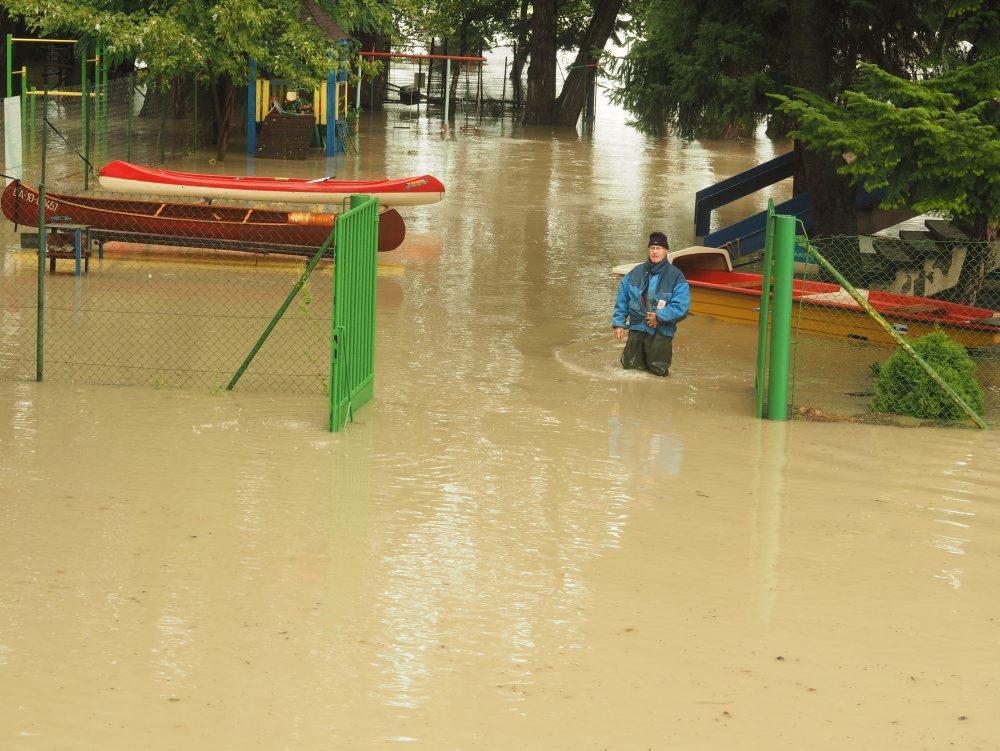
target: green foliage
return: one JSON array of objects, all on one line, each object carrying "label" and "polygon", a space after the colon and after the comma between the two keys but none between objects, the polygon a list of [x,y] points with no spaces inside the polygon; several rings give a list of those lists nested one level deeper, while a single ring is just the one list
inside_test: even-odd
[{"label": "green foliage", "polygon": [[[967,418],[966,414],[911,356],[899,348],[875,373],[874,397],[870,405],[872,410],[929,419],[953,420]],[[975,365],[962,345],[941,331],[934,331],[915,340],[912,345],[914,349],[969,406],[972,410],[981,415],[983,410],[984,396],[982,389],[975,377]]]},{"label": "green foliage", "polygon": [[[110,3],[100,0],[48,0],[43,5],[35,0],[4,0],[4,6],[12,15],[22,16],[32,29],[42,35],[70,34],[83,40],[103,42],[113,60],[137,59],[145,63],[152,78],[167,81],[191,73],[209,72],[214,76],[225,76],[239,85],[247,80],[247,57],[252,57],[274,76],[319,85],[331,68],[339,66],[342,49],[332,48],[313,23],[300,19],[300,0],[162,0],[152,3],[140,0]],[[388,11],[375,0],[351,0],[339,4],[338,18],[367,23],[388,22]]]},{"label": "green foliage", "polygon": [[510,30],[516,25],[519,6],[518,0],[395,0],[394,13],[401,35],[422,40],[439,39],[448,39],[456,43],[461,50],[468,53],[491,47],[498,36]]},{"label": "green foliage", "polygon": [[[619,75],[612,96],[634,116],[634,124],[646,132],[659,133],[668,128],[688,139],[705,135],[750,134],[762,121],[775,121],[775,102],[766,96],[797,82],[806,71],[821,71],[815,93],[830,98],[853,81],[859,60],[872,62],[894,71],[912,70],[928,48],[928,28],[919,14],[925,4],[904,0],[827,0],[810,3],[810,10],[793,12],[787,0],[646,0],[636,4],[629,52],[619,60],[608,59],[605,64]],[[793,45],[790,40],[808,39],[808,44]]]},{"label": "green foliage", "polygon": [[771,108],[765,94],[776,89],[786,65],[770,32],[779,25],[784,4],[773,2],[727,2],[701,3],[692,1],[652,0],[637,21],[629,52],[622,60],[605,59],[619,77],[611,96],[634,116],[634,124],[646,132],[661,133],[667,126],[683,137],[734,133],[751,134]]},{"label": "green foliage", "polygon": [[803,90],[793,90],[791,98],[775,94],[780,111],[796,119],[798,125],[790,134],[813,149],[850,157],[839,170],[871,189],[885,187],[889,191],[882,204],[886,208],[908,206],[918,212],[939,212],[963,223],[977,239],[987,239],[1000,219],[1000,113],[1000,58],[992,57],[972,65],[957,66],[937,78],[915,81],[893,76],[872,65],[864,65],[856,88],[845,92],[836,104]]}]

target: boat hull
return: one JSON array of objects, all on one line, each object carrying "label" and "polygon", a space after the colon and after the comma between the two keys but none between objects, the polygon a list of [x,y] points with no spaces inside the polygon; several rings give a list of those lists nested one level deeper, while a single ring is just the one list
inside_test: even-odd
[{"label": "boat hull", "polygon": [[[670,252],[668,257],[685,275],[691,291],[691,313],[731,322],[757,324],[759,320],[763,277],[758,274],[733,272],[727,251],[715,248],[693,247]],[[940,328],[968,348],[980,348],[1000,345],[1000,315],[997,311],[884,291],[856,290],[886,321],[899,335],[913,339]],[[845,289],[836,284],[798,279],[793,284],[792,323],[799,333],[895,346],[896,341]],[[612,269],[618,275],[625,275],[636,264],[623,264]]]},{"label": "boat hull", "polygon": [[[86,225],[97,232],[120,233],[127,241],[138,242],[146,238],[161,244],[167,243],[226,249],[251,249],[258,251],[299,253],[320,247],[328,237],[335,220],[334,215],[241,207],[143,201],[46,193],[46,221]],[[14,180],[5,190],[0,201],[4,215],[13,223],[36,227],[39,223],[39,195],[34,188]],[[378,241],[379,251],[394,250],[405,239],[405,224],[394,208],[380,211]]]},{"label": "boat hull", "polygon": [[444,198],[445,186],[433,176],[424,175],[405,178],[359,181],[219,175],[190,173],[148,168],[117,160],[108,163],[100,170],[99,179],[102,188],[115,192],[162,195],[186,199],[196,198],[322,204],[340,204],[348,200],[351,195],[366,195],[378,198],[381,206],[388,207],[423,205],[438,202]]},{"label": "boat hull", "polygon": [[[898,334],[913,339],[940,328],[969,349],[1000,345],[1000,320],[995,311],[941,303],[933,300],[870,290],[860,290],[869,303]],[[838,285],[807,282],[805,288],[799,280],[793,293],[792,325],[801,333],[895,346],[894,338]],[[760,275],[689,270],[685,272],[691,292],[693,314],[710,316],[721,320],[758,324],[761,298]],[[908,309],[928,311],[920,313],[904,312]]]}]

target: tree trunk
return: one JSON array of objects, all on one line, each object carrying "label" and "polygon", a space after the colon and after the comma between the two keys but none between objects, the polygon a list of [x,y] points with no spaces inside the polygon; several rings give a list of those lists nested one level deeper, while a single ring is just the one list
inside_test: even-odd
[{"label": "tree trunk", "polygon": [[522,83],[522,73],[524,65],[528,59],[529,49],[527,41],[527,33],[528,23],[527,18],[528,0],[521,0],[518,34],[514,50],[510,75],[512,87],[512,104],[515,109],[520,108],[524,103],[524,93]]},{"label": "tree trunk", "polygon": [[524,123],[528,125],[552,125],[555,119],[556,57],[555,22],[556,18],[556,0],[541,0],[534,4],[530,50],[530,62],[528,70],[528,88],[525,109]]},{"label": "tree trunk", "polygon": [[587,89],[593,80],[592,71],[598,60],[597,52],[604,48],[613,30],[624,0],[599,0],[593,16],[581,41],[579,51],[575,61],[572,65],[556,104],[557,112],[557,123],[562,126],[575,127],[587,97]]},{"label": "tree trunk", "polygon": [[991,244],[996,238],[996,227],[992,225],[985,216],[973,219],[968,228],[968,233],[971,239],[967,247],[967,251],[955,290],[954,301],[976,307],[978,296],[984,284],[986,274],[995,263],[995,252]]},{"label": "tree trunk", "polygon": [[[833,69],[836,45],[835,35],[837,27],[836,8],[822,0],[800,0],[789,3],[788,34],[790,57],[794,62],[791,69],[792,85],[832,97],[839,93],[838,87],[844,83]],[[839,161],[825,153],[807,150],[795,145],[804,178],[804,182],[811,199],[814,233],[818,235],[827,234],[857,235],[858,229],[855,201],[856,190],[848,177],[837,174]]]},{"label": "tree trunk", "polygon": [[217,152],[216,161],[224,161],[229,140],[231,124],[235,101],[235,89],[230,79],[225,75],[217,77],[213,75],[211,79],[211,89],[216,125],[216,144]]}]

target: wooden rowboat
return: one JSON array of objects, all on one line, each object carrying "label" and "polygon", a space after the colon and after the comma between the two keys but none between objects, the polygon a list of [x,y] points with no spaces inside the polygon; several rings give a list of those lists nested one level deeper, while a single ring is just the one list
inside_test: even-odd
[{"label": "wooden rowboat", "polygon": [[[89,225],[93,237],[134,242],[144,242],[182,246],[302,254],[320,247],[327,238],[335,221],[335,215],[309,212],[298,212],[231,206],[159,202],[50,193],[46,193],[46,222]],[[15,180],[6,189],[0,199],[3,215],[16,224],[37,227],[39,222],[39,198],[37,190]],[[378,251],[391,251],[401,244],[405,236],[405,224],[395,209],[383,209],[379,214]]]},{"label": "wooden rowboat", "polygon": [[[718,248],[692,247],[667,253],[670,261],[682,271],[689,284],[692,302],[691,313],[729,321],[754,324],[758,323],[763,277],[759,274],[733,272],[728,252]],[[884,291],[860,289],[859,293],[900,335],[913,339],[939,328],[969,348],[1000,345],[1000,315],[997,311]],[[892,337],[839,285],[815,281],[796,279],[794,283],[792,320],[799,332],[883,344],[896,344]],[[620,275],[627,273],[637,264],[631,263],[615,267],[614,272]]]},{"label": "wooden rowboat", "polygon": [[362,181],[335,180],[331,178],[314,179],[221,175],[188,173],[143,167],[116,159],[108,163],[99,171],[99,180],[102,187],[109,191],[142,194],[166,195],[187,198],[227,199],[322,204],[340,204],[352,195],[368,195],[378,198],[381,206],[407,206],[434,203],[444,199],[445,186],[435,177],[426,175],[405,178]]}]

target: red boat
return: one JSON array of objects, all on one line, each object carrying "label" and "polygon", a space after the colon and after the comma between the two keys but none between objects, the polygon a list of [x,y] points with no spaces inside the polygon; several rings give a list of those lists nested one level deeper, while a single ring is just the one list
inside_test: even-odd
[{"label": "red boat", "polygon": [[[754,324],[758,323],[763,282],[761,274],[733,272],[728,252],[722,249],[697,246],[668,252],[669,261],[683,272],[690,288],[692,314],[710,316],[721,320]],[[970,349],[1000,346],[1000,312],[932,299],[874,290],[858,289],[858,294],[900,334],[913,339],[940,328]],[[895,339],[876,322],[844,288],[836,284],[797,279],[793,288],[793,324],[799,332],[890,345],[895,345]],[[620,275],[627,274],[636,264],[630,263],[615,267],[614,271]]]},{"label": "red boat", "polygon": [[381,206],[407,206],[434,203],[444,199],[445,186],[435,177],[427,175],[396,179],[384,179],[365,181],[347,181],[330,178],[313,179],[202,174],[148,168],[118,160],[107,163],[99,172],[100,185],[107,190],[137,194],[158,194],[189,198],[199,198],[323,204],[340,204],[352,194],[378,197]]},{"label": "red boat", "polygon": [[[230,206],[158,202],[46,193],[46,222],[86,225],[91,228],[91,236],[98,239],[265,252],[303,254],[320,247],[327,238],[335,221],[334,214],[298,212]],[[39,198],[37,190],[15,180],[4,191],[0,204],[4,215],[15,224],[37,227],[39,222]],[[388,251],[397,248],[405,238],[405,223],[395,209],[383,209],[379,216],[378,251]]]}]

